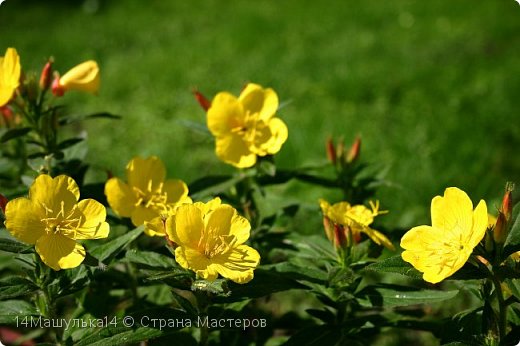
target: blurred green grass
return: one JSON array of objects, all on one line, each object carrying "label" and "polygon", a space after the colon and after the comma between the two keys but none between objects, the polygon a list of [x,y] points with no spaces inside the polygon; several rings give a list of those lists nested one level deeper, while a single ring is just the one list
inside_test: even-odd
[{"label": "blurred green grass", "polygon": [[[517,151],[520,146],[519,110],[520,106],[520,62],[517,57],[520,46],[520,8],[514,0],[486,1],[330,1],[289,0],[285,1],[135,1],[30,1],[8,0],[0,6],[1,53],[10,45],[18,49],[25,70],[39,70],[49,55],[55,56],[57,69],[63,72],[78,63],[91,58],[98,60],[102,70],[102,87],[99,97],[69,93],[64,99],[78,114],[104,110],[124,116],[119,122],[102,120],[85,124],[89,134],[89,162],[122,176],[126,163],[135,155],[158,155],[167,163],[169,175],[190,182],[207,174],[233,171],[214,156],[212,139],[186,128],[180,120],[204,122],[204,114],[190,93],[195,86],[209,97],[224,89],[237,93],[248,80],[274,88],[282,101],[292,101],[278,113],[289,126],[289,139],[275,159],[281,167],[291,167],[325,160],[324,143],[328,135],[343,136],[350,142],[359,133],[363,137],[363,158],[384,170],[389,184],[381,189],[379,195],[383,208],[391,211],[384,221],[389,227],[406,227],[428,222],[430,200],[449,186],[458,186],[469,192],[474,201],[483,198],[490,202],[490,211],[494,211],[506,180],[520,181],[520,162]],[[292,184],[280,192],[311,204],[318,210],[317,198],[328,193],[299,184]]]}]

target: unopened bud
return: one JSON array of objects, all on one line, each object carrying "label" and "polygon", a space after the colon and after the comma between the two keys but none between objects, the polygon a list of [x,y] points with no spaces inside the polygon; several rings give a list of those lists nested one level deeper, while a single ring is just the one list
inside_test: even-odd
[{"label": "unopened bud", "polygon": [[336,164],[337,159],[336,154],[336,150],[333,139],[329,136],[326,143],[326,150],[327,158],[331,163]]},{"label": "unopened bud", "polygon": [[54,80],[53,80],[51,89],[54,96],[59,97],[63,96],[65,91],[63,87],[60,84],[60,76],[57,74],[56,73]]},{"label": "unopened bud", "polygon": [[347,159],[347,163],[352,163],[357,160],[360,154],[361,144],[361,140],[359,136],[357,136],[348,153],[347,156],[346,161]]},{"label": "unopened bud", "polygon": [[340,138],[336,147],[336,157],[340,159],[340,163],[343,159],[345,154],[345,150],[344,139],[342,138]]},{"label": "unopened bud", "polygon": [[4,107],[0,107],[0,112],[5,123],[7,127],[9,127],[14,116],[12,110],[7,106],[2,106]]},{"label": "unopened bud", "polygon": [[506,191],[504,195],[501,208],[501,212],[505,215],[506,220],[509,221],[511,218],[513,205],[512,196],[512,192],[514,189],[514,184],[510,182],[506,184]]},{"label": "unopened bud", "polygon": [[52,67],[53,61],[49,60],[45,65],[42,70],[40,77],[39,84],[41,90],[46,90],[51,86],[52,78]]},{"label": "unopened bud", "polygon": [[335,224],[334,227],[334,245],[336,249],[345,248],[348,244],[346,231],[348,230],[341,225]]},{"label": "unopened bud", "polygon": [[[493,252],[495,249],[494,234],[494,230],[492,231],[488,229],[485,234],[484,241],[485,249],[487,253],[493,253]],[[496,225],[496,222],[493,224]]]},{"label": "unopened bud", "polygon": [[500,211],[498,215],[497,221],[494,228],[493,235],[495,242],[500,244],[504,243],[507,237],[507,223],[506,216]]},{"label": "unopened bud", "polygon": [[324,216],[323,218],[323,222],[325,233],[328,239],[328,240],[332,242],[334,239],[334,227],[331,222],[329,218]]},{"label": "unopened bud", "polygon": [[8,200],[5,196],[4,196],[1,194],[0,195],[0,208],[5,215],[6,204],[7,206]]},{"label": "unopened bud", "polygon": [[200,106],[202,107],[204,111],[207,111],[211,106],[211,102],[201,93],[197,90],[194,90],[193,93]]}]

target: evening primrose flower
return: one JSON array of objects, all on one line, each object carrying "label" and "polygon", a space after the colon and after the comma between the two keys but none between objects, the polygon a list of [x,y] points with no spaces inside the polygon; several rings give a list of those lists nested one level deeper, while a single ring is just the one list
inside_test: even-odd
[{"label": "evening primrose flower", "polygon": [[248,220],[238,214],[234,208],[226,204],[222,204],[218,198],[206,203],[185,204],[178,207],[174,216],[170,216],[166,222],[166,231],[169,238],[178,246],[175,251],[176,261],[184,268],[194,271],[199,277],[211,281],[215,280],[219,275],[241,284],[246,283],[253,279],[253,271],[259,264],[260,256],[256,250],[244,244],[250,236],[250,224]]},{"label": "evening primrose flower", "polygon": [[[122,217],[130,217],[134,226],[139,226],[158,217],[165,219],[172,214],[174,209],[179,205],[183,203],[191,203],[191,199],[188,196],[188,187],[183,181],[175,179],[165,180],[166,172],[164,165],[159,158],[153,156],[145,159],[138,157],[133,158],[126,167],[127,183],[116,177],[109,179],[105,186],[105,193],[109,204],[116,214]],[[164,231],[155,231],[151,227],[147,232],[148,235],[164,235]]]},{"label": "evening primrose flower", "polygon": [[8,231],[16,238],[28,244],[34,244],[37,252],[44,263],[55,270],[74,268],[80,265],[85,257],[85,248],[74,240],[107,238],[109,231],[109,225],[105,222],[106,216],[105,207],[100,203],[92,199],[86,199],[78,202],[80,196],[78,186],[72,178],[63,175],[53,178],[47,175],[41,175],[36,178],[29,191],[29,198],[22,197],[11,200],[7,204],[5,214],[6,218],[5,225]]},{"label": "evening primrose flower", "polygon": [[52,90],[53,94],[57,96],[62,96],[66,90],[74,90],[86,92],[94,94],[98,92],[100,82],[99,69],[97,62],[93,60],[89,60],[74,67],[70,70],[60,77],[59,76],[53,81]]},{"label": "evening primrose flower", "polygon": [[401,239],[401,247],[405,249],[402,255],[402,259],[412,264],[415,268],[423,273],[423,280],[432,283],[438,283],[458,271],[467,261],[474,249],[484,237],[488,224],[487,205],[482,199],[474,210],[472,202],[465,192],[455,187],[450,187],[445,190],[443,197],[439,196],[434,197],[431,204],[431,210],[432,226],[417,226],[408,231]]},{"label": "evening primrose flower", "polygon": [[216,137],[216,154],[222,160],[239,168],[251,167],[257,162],[257,156],[271,155],[278,152],[288,136],[288,131],[284,122],[275,116],[279,104],[277,94],[270,88],[264,89],[260,85],[249,83],[238,98],[227,92],[220,92],[215,96],[207,113],[207,125],[212,134]]},{"label": "evening primrose flower", "polygon": [[6,52],[4,57],[0,57],[0,107],[4,106],[9,102],[19,85],[21,70],[20,59],[15,48],[8,48]]},{"label": "evening primrose flower", "polygon": [[352,205],[347,202],[341,202],[330,205],[327,201],[320,199],[320,206],[326,222],[326,230],[329,240],[333,240],[333,234],[327,228],[329,222],[342,226],[343,231],[347,232],[350,230],[350,235],[355,239],[359,239],[362,232],[377,244],[384,246],[389,249],[394,250],[394,246],[387,237],[380,232],[369,227],[373,222],[376,216],[386,213],[386,211],[379,211],[379,201],[374,202],[370,201],[370,209],[363,205]]}]

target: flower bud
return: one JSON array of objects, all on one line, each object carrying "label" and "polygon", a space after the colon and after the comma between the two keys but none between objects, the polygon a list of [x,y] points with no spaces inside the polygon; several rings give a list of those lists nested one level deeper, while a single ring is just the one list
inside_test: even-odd
[{"label": "flower bud", "polygon": [[334,227],[331,223],[330,219],[329,218],[324,216],[323,218],[323,222],[325,233],[330,242],[334,240]]},{"label": "flower bud", "polygon": [[504,215],[508,222],[511,218],[513,205],[512,196],[512,192],[514,189],[514,184],[512,183],[507,183],[506,186],[506,191],[503,198],[501,209],[501,211]]},{"label": "flower bud", "polygon": [[504,243],[507,237],[507,223],[506,216],[500,211],[498,215],[497,221],[494,228],[493,235],[495,242],[500,244]]},{"label": "flower bud", "polygon": [[347,231],[349,232],[350,230],[348,226],[344,227],[341,225],[335,224],[334,227],[334,245],[336,249],[345,248],[347,247],[348,243]]},{"label": "flower bud", "polygon": [[326,143],[326,150],[327,158],[332,164],[336,164],[337,160],[336,154],[336,150],[333,139],[329,136]]},{"label": "flower bud", "polygon": [[71,90],[75,90],[87,92],[95,94],[98,92],[100,82],[99,69],[98,65],[94,60],[89,60],[76,66],[64,74],[58,81],[59,86],[65,91]]},{"label": "flower bud", "polygon": [[5,215],[6,204],[7,206],[8,200],[5,196],[4,196],[1,194],[0,195],[0,208]]},{"label": "flower bud", "polygon": [[201,93],[197,90],[194,90],[193,93],[200,106],[202,107],[204,111],[207,111],[211,106],[211,102]]},{"label": "flower bud", "polygon": [[53,61],[49,60],[45,65],[42,70],[40,77],[39,84],[41,90],[46,90],[51,86],[52,76],[52,67]]},{"label": "flower bud", "polygon": [[60,85],[60,78],[58,74],[56,74],[54,79],[52,83],[51,89],[54,96],[59,97],[63,96],[64,92],[64,90]]},{"label": "flower bud", "polygon": [[340,162],[344,159],[345,151],[344,139],[342,138],[340,138],[336,147],[336,157],[340,159]]},{"label": "flower bud", "polygon": [[346,158],[347,162],[348,163],[352,163],[355,161],[356,161],[360,154],[361,142],[361,140],[359,136],[357,136],[348,153]]}]

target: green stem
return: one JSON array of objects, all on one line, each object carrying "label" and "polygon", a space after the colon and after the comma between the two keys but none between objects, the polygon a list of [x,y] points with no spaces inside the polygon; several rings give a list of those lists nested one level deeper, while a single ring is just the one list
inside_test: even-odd
[{"label": "green stem", "polygon": [[[206,292],[196,291],[194,293],[197,300],[197,304],[198,308],[199,316],[206,316],[209,305],[209,298]],[[205,346],[208,344],[209,328],[208,324],[203,324],[200,326],[200,335],[199,346]]]},{"label": "green stem", "polygon": [[499,315],[498,326],[499,338],[499,342],[503,340],[506,334],[507,322],[507,305],[505,301],[501,285],[501,283],[496,276],[493,276],[492,279],[495,289],[498,302]]}]

